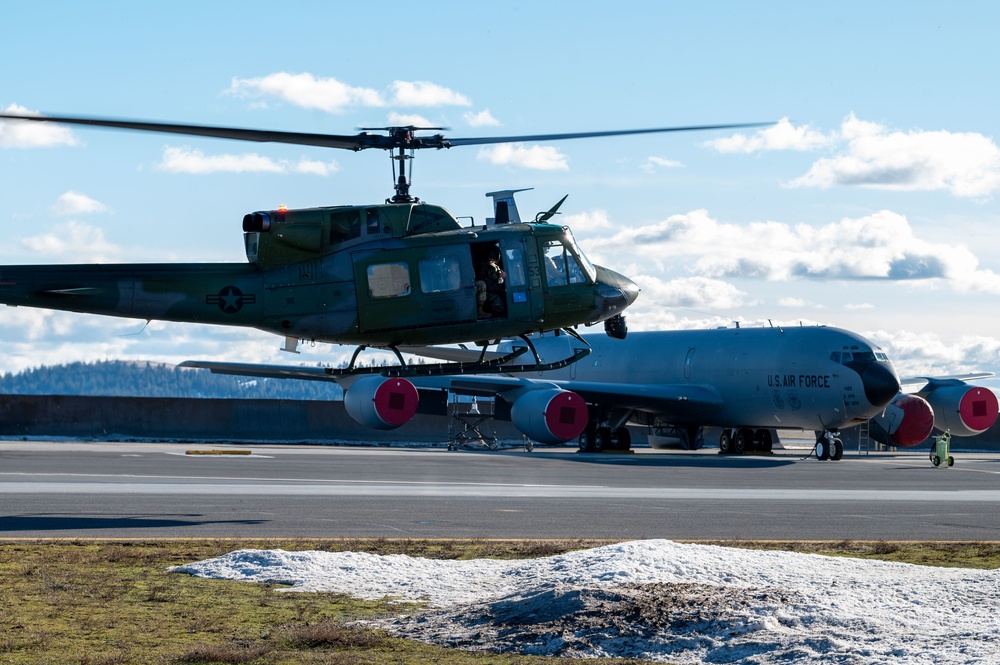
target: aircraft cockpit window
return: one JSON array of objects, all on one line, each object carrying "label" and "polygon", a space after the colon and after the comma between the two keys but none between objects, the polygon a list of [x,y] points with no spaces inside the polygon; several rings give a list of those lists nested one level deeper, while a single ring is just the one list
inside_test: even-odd
[{"label": "aircraft cockpit window", "polygon": [[400,262],[395,263],[374,264],[367,267],[367,278],[369,291],[371,298],[389,298],[410,295],[410,278],[407,264]]},{"label": "aircraft cockpit window", "polygon": [[597,275],[596,269],[576,243],[572,234],[568,228],[566,230],[566,243],[570,251],[579,264],[578,268],[582,268],[582,270],[587,277],[578,281],[586,281],[595,282]]},{"label": "aircraft cockpit window", "polygon": [[504,250],[504,263],[507,273],[507,281],[510,287],[523,287],[526,283],[526,277],[525,266],[523,258],[523,253],[521,249],[513,248]]},{"label": "aircraft cockpit window", "polygon": [[845,365],[854,361],[864,362],[879,361],[888,361],[888,355],[880,351],[875,352],[858,350],[852,351],[832,352],[830,358],[834,361]]},{"label": "aircraft cockpit window", "polygon": [[361,231],[361,214],[359,209],[348,209],[330,213],[330,243],[335,244],[347,240],[359,238]]},{"label": "aircraft cockpit window", "polygon": [[565,249],[561,242],[555,241],[550,241],[545,244],[544,253],[545,259],[546,279],[547,283],[550,287],[557,286],[565,286],[568,282],[565,257],[566,253]]},{"label": "aircraft cockpit window", "polygon": [[461,288],[461,270],[459,260],[451,255],[424,259],[419,262],[419,268],[421,291],[425,293],[434,293],[455,291]]},{"label": "aircraft cockpit window", "polygon": [[588,262],[580,260],[582,256],[570,238],[568,242],[550,241],[545,244],[544,250],[547,282],[549,286],[562,286],[593,281],[596,272],[592,276],[585,266],[593,268]]}]

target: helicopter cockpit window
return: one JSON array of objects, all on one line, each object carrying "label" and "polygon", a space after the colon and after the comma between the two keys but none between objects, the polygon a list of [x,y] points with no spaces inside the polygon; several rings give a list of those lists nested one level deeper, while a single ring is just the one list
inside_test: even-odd
[{"label": "helicopter cockpit window", "polygon": [[409,295],[411,290],[409,270],[407,264],[400,262],[394,263],[374,264],[367,267],[367,278],[369,291],[371,298],[389,298]]},{"label": "helicopter cockpit window", "polygon": [[461,270],[459,260],[451,255],[424,259],[419,262],[419,268],[421,291],[425,293],[434,293],[455,291],[461,288]]},{"label": "helicopter cockpit window", "polygon": [[574,238],[568,228],[566,230],[566,243],[569,250],[579,263],[579,266],[587,276],[579,281],[588,281],[595,282],[597,277],[597,272],[595,268],[576,243]]},{"label": "helicopter cockpit window", "polygon": [[361,211],[358,209],[349,209],[330,213],[330,243],[335,244],[347,240],[359,238],[361,231]]},{"label": "helicopter cockpit window", "polygon": [[588,281],[588,274],[585,269],[574,246],[558,241],[550,241],[545,244],[544,250],[547,282],[549,286],[564,286],[568,284],[584,283]]}]

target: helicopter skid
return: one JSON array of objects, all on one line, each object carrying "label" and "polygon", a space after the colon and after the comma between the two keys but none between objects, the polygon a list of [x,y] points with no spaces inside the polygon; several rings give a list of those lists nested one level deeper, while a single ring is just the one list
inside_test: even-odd
[{"label": "helicopter skid", "polygon": [[553,362],[539,362],[516,365],[505,364],[527,352],[528,348],[518,347],[508,354],[489,360],[469,362],[450,362],[416,365],[405,365],[390,367],[336,368],[325,368],[326,374],[332,378],[371,374],[379,374],[388,378],[413,377],[446,376],[469,374],[490,374],[539,371],[540,372],[561,369],[591,354],[589,348],[577,349],[572,356]]}]

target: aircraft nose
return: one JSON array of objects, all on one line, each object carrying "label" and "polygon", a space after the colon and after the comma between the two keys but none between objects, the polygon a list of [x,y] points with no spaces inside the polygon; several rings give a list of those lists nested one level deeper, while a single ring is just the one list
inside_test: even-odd
[{"label": "aircraft nose", "polygon": [[865,394],[868,402],[874,406],[879,407],[887,405],[900,392],[900,383],[894,371],[883,363],[875,362],[870,364],[863,370],[862,379]]},{"label": "aircraft nose", "polygon": [[600,306],[603,314],[602,318],[619,313],[628,307],[638,298],[639,288],[633,281],[617,272],[598,266],[597,287],[597,293],[601,302]]}]

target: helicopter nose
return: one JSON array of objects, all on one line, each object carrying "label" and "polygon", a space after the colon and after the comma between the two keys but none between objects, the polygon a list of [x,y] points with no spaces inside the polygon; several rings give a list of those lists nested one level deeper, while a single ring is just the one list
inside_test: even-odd
[{"label": "helicopter nose", "polygon": [[880,362],[873,362],[864,369],[861,376],[865,394],[869,403],[877,407],[883,407],[896,397],[900,390],[900,383],[893,369]]},{"label": "helicopter nose", "polygon": [[638,298],[639,288],[633,281],[617,272],[596,265],[597,271],[597,294],[600,300],[600,307],[603,319],[618,314],[628,307]]}]

